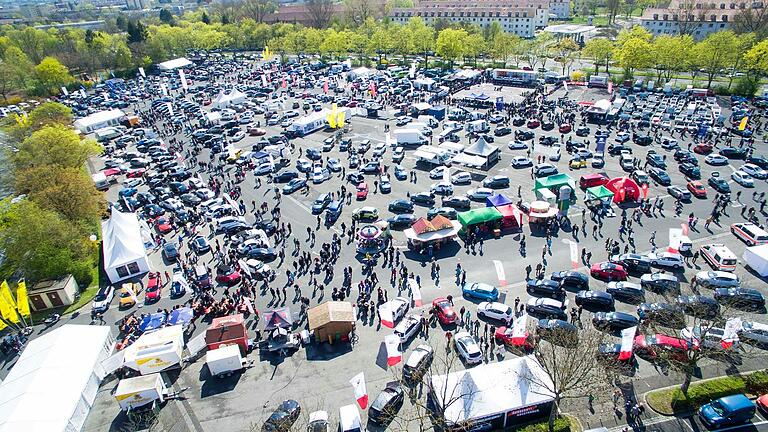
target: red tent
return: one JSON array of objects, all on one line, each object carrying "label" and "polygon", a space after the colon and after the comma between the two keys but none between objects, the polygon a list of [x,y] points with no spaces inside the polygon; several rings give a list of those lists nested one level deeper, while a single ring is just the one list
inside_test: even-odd
[{"label": "red tent", "polygon": [[522,223],[523,215],[521,211],[513,204],[508,204],[495,208],[502,214],[502,228],[505,229],[514,228],[518,228],[522,227]]},{"label": "red tent", "polygon": [[240,346],[242,355],[245,355],[248,350],[248,333],[244,323],[244,318],[242,314],[213,318],[211,326],[206,331],[205,339],[209,350],[217,349],[221,346],[224,346],[236,344]]},{"label": "red tent", "polygon": [[637,201],[640,199],[642,191],[639,185],[633,180],[627,177],[619,177],[609,180],[605,187],[614,193],[613,202],[618,203],[629,201]]}]

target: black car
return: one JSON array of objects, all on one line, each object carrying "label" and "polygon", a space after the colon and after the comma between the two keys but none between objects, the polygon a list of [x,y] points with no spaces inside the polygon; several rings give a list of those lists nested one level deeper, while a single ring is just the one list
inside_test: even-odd
[{"label": "black car", "polygon": [[577,136],[581,137],[585,137],[589,135],[590,131],[589,127],[585,126],[581,126],[577,128],[575,132]]},{"label": "black car", "polygon": [[424,205],[431,206],[435,204],[435,199],[433,194],[429,192],[419,192],[410,196],[411,203]]},{"label": "black car", "polygon": [[461,196],[452,196],[444,199],[443,202],[443,206],[448,207],[452,207],[452,208],[468,210],[471,205],[471,201],[467,197]]},{"label": "black car", "polygon": [[746,158],[746,152],[744,149],[740,148],[728,147],[720,149],[719,154],[729,159],[733,159],[742,160]]},{"label": "black car", "polygon": [[554,129],[555,125],[554,122],[550,121],[543,121],[542,123],[541,121],[541,126],[542,130],[548,131]]},{"label": "black car", "polygon": [[624,150],[629,151],[630,155],[632,153],[632,149],[629,147],[625,145],[621,144],[609,144],[607,150],[609,155],[613,156],[617,156],[621,154]]},{"label": "black car", "polygon": [[199,255],[204,254],[210,252],[211,248],[206,238],[202,236],[198,236],[193,239],[191,244],[191,248]]},{"label": "black car", "polygon": [[601,331],[612,332],[619,331],[639,325],[639,321],[638,318],[630,314],[622,312],[598,312],[593,315],[592,320],[594,327]]},{"label": "black car", "polygon": [[416,218],[413,214],[404,214],[399,214],[393,217],[386,219],[391,229],[395,229],[395,230],[408,228],[411,227],[416,220]]},{"label": "black car", "polygon": [[535,135],[533,132],[529,131],[520,131],[516,132],[515,137],[518,140],[523,141],[527,141],[533,139]]},{"label": "black car", "polygon": [[401,387],[398,383],[390,383],[377,397],[371,405],[369,409],[368,417],[369,421],[379,425],[388,423],[391,419],[395,417],[402,406],[404,399],[404,393]]},{"label": "black car", "polygon": [[406,213],[413,213],[414,209],[414,204],[410,201],[405,200],[401,199],[391,201],[388,206],[389,211],[397,214]]},{"label": "black car", "polygon": [[220,231],[227,236],[232,236],[246,230],[252,229],[251,225],[245,222],[238,221],[233,223],[223,225],[220,227]]},{"label": "black car", "polygon": [[664,186],[668,186],[671,184],[671,180],[668,174],[663,170],[659,168],[649,168],[649,176],[653,178],[659,184]]},{"label": "black car", "polygon": [[526,122],[525,118],[515,117],[512,121],[513,126],[518,127],[524,125]]},{"label": "black car", "polygon": [[720,307],[717,301],[713,298],[700,295],[679,295],[675,303],[688,315],[699,318],[711,320],[718,317]]},{"label": "black car", "polygon": [[494,135],[497,136],[503,136],[508,135],[512,132],[511,128],[507,127],[499,127],[494,130]]},{"label": "black car", "polygon": [[726,194],[731,192],[730,186],[726,180],[720,177],[711,176],[708,180],[708,184],[714,189],[718,192]]},{"label": "black car", "polygon": [[649,135],[643,135],[635,133],[633,136],[633,142],[636,144],[646,146],[651,145],[653,142],[653,137]]},{"label": "black car", "polygon": [[637,254],[628,253],[620,255],[612,260],[612,262],[622,265],[628,273],[644,274],[651,271],[651,265],[650,261],[647,257]]},{"label": "black car", "polygon": [[432,362],[434,354],[432,348],[428,345],[418,345],[413,351],[403,366],[403,380],[410,385],[421,382]]},{"label": "black car", "polygon": [[527,282],[526,291],[529,294],[535,297],[543,297],[552,298],[557,300],[561,300],[565,298],[565,290],[561,287],[559,282],[549,279],[532,279]]},{"label": "black car", "polygon": [[445,207],[440,207],[438,208],[432,208],[428,210],[427,215],[427,220],[433,220],[437,215],[441,215],[451,220],[457,220],[458,213],[455,208]]},{"label": "black car", "polygon": [[764,298],[760,292],[754,289],[748,288],[719,288],[715,290],[714,297],[719,303],[731,306],[740,309],[746,310],[759,311],[763,309],[765,305],[765,301]]},{"label": "black car", "polygon": [[637,307],[637,312],[640,319],[644,322],[655,322],[664,326],[680,329],[685,327],[685,318],[683,310],[676,305],[658,302],[656,303],[643,303]]},{"label": "black car", "polygon": [[363,174],[359,172],[354,172],[347,174],[347,181],[351,183],[356,186],[361,183],[365,181],[365,178]]},{"label": "black car", "polygon": [[575,347],[578,343],[578,330],[576,326],[564,320],[556,319],[540,319],[537,323],[537,335],[553,344],[568,347]]},{"label": "black car", "polygon": [[680,163],[685,163],[687,162],[698,166],[698,161],[694,153],[690,151],[682,149],[677,149],[673,154],[673,158]]},{"label": "black car", "polygon": [[179,256],[179,252],[177,244],[173,242],[168,242],[163,245],[162,253],[164,258],[169,261],[173,262],[177,260]]},{"label": "black car", "polygon": [[699,167],[693,164],[687,162],[679,165],[679,169],[681,173],[692,179],[701,179],[701,172]]},{"label": "black car", "polygon": [[577,293],[575,297],[575,304],[590,310],[598,310],[611,311],[614,307],[614,300],[611,294],[604,291],[596,291],[582,290]]},{"label": "black car", "polygon": [[768,170],[768,159],[764,156],[757,156],[753,155],[753,156],[746,158],[746,162],[755,164],[756,165],[765,170]]},{"label": "black car", "polygon": [[531,298],[526,305],[526,312],[532,316],[542,318],[566,320],[567,316],[565,309],[566,307],[562,302],[544,298]]},{"label": "black car", "polygon": [[277,226],[272,222],[261,220],[262,221],[257,221],[252,224],[252,228],[262,230],[269,236],[273,235],[277,230]]},{"label": "black car", "polygon": [[180,201],[184,204],[188,206],[193,207],[199,205],[202,201],[199,197],[191,193],[185,193],[180,196]]},{"label": "black car", "polygon": [[189,192],[189,187],[185,184],[181,182],[175,182],[177,181],[173,182],[170,182],[168,186],[174,194],[179,195],[184,194]]},{"label": "black car", "polygon": [[550,277],[553,280],[559,282],[560,287],[568,289],[569,288],[577,290],[589,290],[589,278],[586,274],[576,271],[571,270],[569,271],[557,271],[552,273]]},{"label": "black car", "polygon": [[509,177],[501,175],[496,175],[486,179],[482,183],[483,187],[494,189],[505,188],[509,187],[510,181]]},{"label": "black car", "polygon": [[298,178],[299,174],[296,170],[285,170],[273,175],[273,181],[276,183],[286,183],[294,179]]},{"label": "black car", "polygon": [[272,248],[254,248],[247,251],[246,256],[266,263],[274,261],[277,257],[277,252]]},{"label": "black car", "polygon": [[165,209],[156,204],[149,204],[144,207],[144,212],[146,216],[150,218],[154,218],[165,214]]},{"label": "black car", "polygon": [[262,427],[262,431],[267,432],[286,432],[292,429],[293,425],[299,417],[301,410],[299,403],[294,400],[289,399],[282,402],[265,422]]},{"label": "black car", "polygon": [[610,293],[615,299],[619,299],[631,303],[638,303],[644,300],[645,296],[645,290],[639,285],[634,283],[618,281],[609,283],[607,287],[606,292]]}]

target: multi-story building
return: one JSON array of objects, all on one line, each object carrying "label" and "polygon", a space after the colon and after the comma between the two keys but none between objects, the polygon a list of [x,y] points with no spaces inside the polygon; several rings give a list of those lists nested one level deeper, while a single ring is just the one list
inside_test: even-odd
[{"label": "multi-story building", "polygon": [[766,6],[762,1],[754,2],[749,1],[717,0],[673,0],[667,8],[650,8],[645,10],[641,19],[642,26],[654,35],[667,35],[688,34],[698,40],[705,38],[708,34],[722,30],[729,29],[733,24],[735,17],[739,14],[749,9],[761,9]]}]

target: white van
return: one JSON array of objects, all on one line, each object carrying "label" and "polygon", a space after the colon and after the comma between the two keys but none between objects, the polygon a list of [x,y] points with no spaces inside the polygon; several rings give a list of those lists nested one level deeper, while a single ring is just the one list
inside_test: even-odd
[{"label": "white van", "polygon": [[767,232],[756,225],[751,223],[735,223],[731,225],[731,232],[737,237],[749,245],[752,246],[768,244],[768,232]]},{"label": "white van", "polygon": [[365,430],[361,420],[359,412],[356,405],[350,404],[351,405],[346,405],[339,408],[339,432],[364,432]]},{"label": "white van", "polygon": [[95,139],[99,142],[107,141],[108,140],[119,137],[121,133],[118,129],[111,127],[106,127],[108,128],[103,128],[95,131],[94,134]]},{"label": "white van", "polygon": [[729,248],[722,244],[709,244],[701,246],[700,250],[704,258],[714,270],[734,272],[736,268],[737,258]]}]

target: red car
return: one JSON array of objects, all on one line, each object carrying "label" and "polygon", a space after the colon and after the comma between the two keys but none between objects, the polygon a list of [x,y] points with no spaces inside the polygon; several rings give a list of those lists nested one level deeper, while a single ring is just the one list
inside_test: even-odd
[{"label": "red car", "polygon": [[351,107],[352,108],[357,107],[358,103],[358,101],[354,100],[350,100],[346,105],[347,107]]},{"label": "red car", "polygon": [[712,152],[713,148],[713,146],[709,144],[702,143],[693,147],[693,151],[698,154],[706,155]]},{"label": "red car", "polygon": [[236,284],[241,281],[241,276],[239,272],[231,266],[227,265],[218,265],[217,270],[216,281],[222,284],[231,286]]},{"label": "red car", "polygon": [[365,200],[367,197],[369,189],[367,183],[363,182],[359,184],[358,184],[357,188],[356,195],[357,200]]},{"label": "red car", "polygon": [[532,119],[528,121],[527,126],[527,127],[532,129],[540,126],[540,124],[539,120],[533,119]]},{"label": "red car", "polygon": [[146,169],[140,168],[138,169],[133,169],[128,171],[126,175],[127,178],[140,178],[144,176],[146,172]]},{"label": "red car", "polygon": [[559,126],[559,132],[564,134],[566,133],[570,133],[572,129],[572,127],[569,123],[565,123]]},{"label": "red car", "polygon": [[103,174],[108,177],[122,174],[122,170],[119,168],[109,168],[102,171]]},{"label": "red car", "polygon": [[764,413],[768,412],[768,394],[762,394],[756,401],[757,407]]},{"label": "red car", "polygon": [[432,305],[434,309],[436,315],[441,324],[451,324],[456,322],[458,318],[453,306],[446,298],[441,297],[433,300]]},{"label": "red car", "polygon": [[701,181],[695,180],[687,182],[687,188],[692,194],[698,198],[707,198],[707,192],[706,188]]},{"label": "red car", "polygon": [[527,351],[533,350],[533,341],[529,333],[526,330],[525,339],[522,341],[513,340],[513,329],[503,326],[496,329],[494,336],[497,343],[502,344],[506,346],[513,347]]},{"label": "red car", "polygon": [[597,279],[607,281],[626,281],[628,276],[626,271],[623,266],[609,262],[600,262],[591,265],[590,272],[591,276]]},{"label": "red car", "polygon": [[209,99],[205,99],[203,102],[203,105],[206,106],[210,105],[213,102]]},{"label": "red car", "polygon": [[259,136],[264,135],[266,134],[266,130],[262,128],[258,127],[252,127],[248,129],[248,132],[250,136]]},{"label": "red car", "polygon": [[159,300],[161,296],[162,280],[160,272],[150,272],[148,276],[149,278],[145,295],[145,303],[154,302]]},{"label": "red car", "polygon": [[680,361],[685,361],[689,351],[699,349],[698,345],[681,338],[677,338],[660,334],[653,335],[639,335],[635,337],[633,351],[640,357],[647,360],[663,359],[670,358]]},{"label": "red car", "polygon": [[158,217],[155,222],[155,224],[157,231],[161,234],[166,234],[172,231],[173,229],[172,225],[170,223],[166,217]]}]

